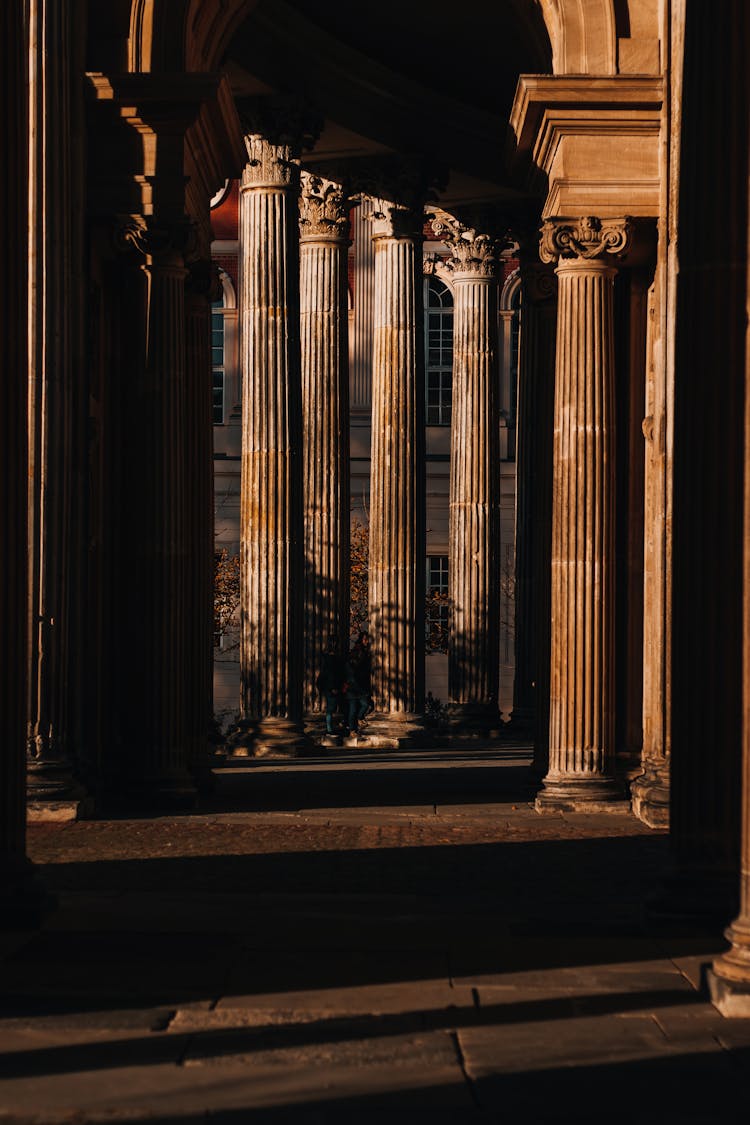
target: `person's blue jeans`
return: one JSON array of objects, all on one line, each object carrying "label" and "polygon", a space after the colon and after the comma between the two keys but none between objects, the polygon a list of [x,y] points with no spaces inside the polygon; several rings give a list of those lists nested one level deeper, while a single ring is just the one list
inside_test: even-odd
[{"label": "person's blue jeans", "polygon": [[348,697],[348,725],[351,732],[357,732],[359,723],[364,717],[367,712],[368,706],[368,697],[365,695],[353,695]]}]

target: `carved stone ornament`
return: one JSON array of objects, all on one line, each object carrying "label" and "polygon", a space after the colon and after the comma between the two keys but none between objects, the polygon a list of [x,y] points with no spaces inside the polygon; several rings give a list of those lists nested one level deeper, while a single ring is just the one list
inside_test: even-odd
[{"label": "carved stone ornament", "polygon": [[559,258],[593,260],[608,255],[614,257],[623,255],[630,249],[633,227],[632,221],[628,218],[602,220],[589,215],[578,220],[547,220],[542,226],[539,252],[542,262],[556,262]]},{"label": "carved stone ornament", "polygon": [[520,268],[520,274],[522,281],[524,298],[535,304],[541,304],[555,298],[557,291],[557,278],[550,264],[544,264],[537,260],[536,262],[522,260]]},{"label": "carved stone ornament", "polygon": [[299,156],[289,143],[274,144],[261,134],[247,134],[244,139],[248,154],[248,160],[242,174],[242,188],[262,187],[266,186],[294,188],[298,187],[300,174],[299,163]]},{"label": "carved stone ornament", "polygon": [[129,216],[119,220],[116,227],[114,237],[115,246],[122,251],[134,249],[144,256],[154,259],[189,256],[197,241],[196,226],[187,218],[173,222],[163,222],[138,216]]},{"label": "carved stone ornament", "polygon": [[307,172],[302,172],[301,179],[302,190],[299,203],[300,211],[300,234],[302,238],[325,238],[349,241],[349,214],[352,203],[344,185]]},{"label": "carved stone ornament", "polygon": [[445,212],[440,211],[432,215],[432,227],[436,237],[448,245],[452,255],[446,262],[447,268],[457,274],[469,274],[474,276],[491,278],[497,275],[499,254],[504,244],[502,240],[467,226]]},{"label": "carved stone ornament", "polygon": [[372,208],[368,219],[372,223],[373,237],[399,238],[400,237],[413,239],[421,237],[423,228],[424,214],[423,209],[394,202],[390,200],[381,198],[372,198]]}]

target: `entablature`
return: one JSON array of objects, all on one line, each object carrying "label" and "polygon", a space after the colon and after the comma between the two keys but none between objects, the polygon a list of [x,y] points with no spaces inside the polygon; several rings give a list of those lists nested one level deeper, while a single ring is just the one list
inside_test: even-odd
[{"label": "entablature", "polygon": [[659,76],[611,76],[605,77],[520,75],[510,121],[515,144],[509,160],[524,189],[544,198],[542,218],[564,215],[594,213],[606,218],[625,213],[639,217],[655,217],[659,215],[660,183],[660,137],[664,80]]}]

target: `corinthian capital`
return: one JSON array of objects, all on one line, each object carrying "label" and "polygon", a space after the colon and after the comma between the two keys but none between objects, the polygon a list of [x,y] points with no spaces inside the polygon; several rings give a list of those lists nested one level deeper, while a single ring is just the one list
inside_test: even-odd
[{"label": "corinthian capital", "polygon": [[631,220],[627,217],[603,220],[588,215],[577,220],[558,219],[546,220],[541,229],[540,256],[543,262],[552,263],[560,258],[592,260],[607,256],[620,257],[630,249],[633,228]]},{"label": "corinthian capital", "polygon": [[326,238],[334,240],[349,240],[349,213],[352,203],[344,185],[304,171],[301,177],[302,192],[300,198],[300,233],[302,238]]},{"label": "corinthian capital", "polygon": [[299,162],[303,149],[311,147],[319,132],[320,120],[301,104],[291,99],[247,98],[238,102],[248,157],[248,161],[243,172],[242,186],[246,188],[264,186],[298,187],[299,182]]},{"label": "corinthian capital", "polygon": [[452,253],[445,265],[457,275],[462,274],[478,277],[497,277],[499,255],[505,244],[504,240],[464,224],[454,217],[443,211],[437,211],[432,216],[432,227],[436,237],[447,245]]}]

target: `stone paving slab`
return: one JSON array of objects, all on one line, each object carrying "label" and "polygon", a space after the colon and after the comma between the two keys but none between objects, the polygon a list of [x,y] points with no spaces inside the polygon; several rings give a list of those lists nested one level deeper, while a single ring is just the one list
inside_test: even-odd
[{"label": "stone paving slab", "polygon": [[0,977],[6,988],[6,1008],[0,1018],[0,1123],[91,1125],[138,1119],[156,1125],[282,1123],[318,1125],[403,1122],[586,1125],[715,1125],[717,1098],[747,1105],[750,1021],[725,1021],[700,993],[702,967],[722,946],[721,934],[651,932],[642,908],[666,856],[666,839],[625,814],[537,816],[527,801],[523,758],[473,753],[460,764],[435,752],[417,768],[408,754],[388,763],[358,762],[348,789],[345,763],[253,765],[219,781],[224,789],[202,813],[30,826],[30,851],[61,905],[40,933],[17,935],[0,946]]}]

